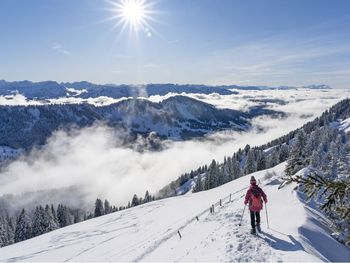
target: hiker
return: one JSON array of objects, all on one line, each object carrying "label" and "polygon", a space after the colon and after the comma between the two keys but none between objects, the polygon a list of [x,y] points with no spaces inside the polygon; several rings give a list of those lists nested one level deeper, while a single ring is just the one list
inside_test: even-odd
[{"label": "hiker", "polygon": [[251,224],[252,228],[251,232],[252,234],[256,234],[256,227],[259,233],[260,231],[261,233],[260,220],[260,211],[262,210],[263,206],[263,200],[266,204],[267,202],[267,197],[266,195],[260,187],[256,184],[256,180],[254,176],[251,176],[250,183],[251,184],[246,194],[244,204],[246,205],[249,203],[250,216],[251,220]]}]

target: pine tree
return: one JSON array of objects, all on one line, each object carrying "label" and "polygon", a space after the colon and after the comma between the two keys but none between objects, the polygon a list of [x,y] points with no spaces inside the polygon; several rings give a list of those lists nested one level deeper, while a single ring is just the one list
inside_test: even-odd
[{"label": "pine tree", "polygon": [[346,237],[346,242],[350,244],[350,232],[347,230],[350,226],[350,178],[349,176],[345,178],[336,180],[331,179],[327,179],[316,173],[314,173],[306,177],[302,176],[289,176],[284,179],[288,182],[295,182],[299,184],[301,190],[307,194],[308,199],[316,199],[324,203],[319,207],[328,214],[332,216],[335,220],[339,221],[338,226],[340,223],[339,231],[343,232]]},{"label": "pine tree", "polygon": [[73,222],[73,218],[68,208],[65,206],[61,204],[59,204],[57,210],[57,217],[59,225],[59,227],[64,227],[72,224]]},{"label": "pine tree", "polygon": [[97,198],[95,202],[95,206],[94,217],[98,217],[104,215],[104,211],[103,202],[102,203],[101,199]]},{"label": "pine tree", "polygon": [[209,167],[208,170],[208,178],[209,182],[208,189],[211,189],[217,187],[219,184],[219,175],[220,177],[219,169],[218,165],[215,160],[212,160],[212,162]]},{"label": "pine tree", "polygon": [[49,232],[58,229],[59,227],[55,219],[53,214],[52,213],[51,207],[48,204],[47,206],[46,204],[45,209],[44,219],[45,229],[46,227],[45,232]]},{"label": "pine tree", "polygon": [[131,204],[132,207],[137,206],[140,204],[139,201],[139,199],[135,193],[132,199]]},{"label": "pine tree", "polygon": [[7,229],[8,229],[8,225],[7,221],[4,217],[0,217],[0,247],[3,247],[8,245],[9,243]]},{"label": "pine tree", "polygon": [[293,175],[299,170],[304,167],[305,159],[304,150],[303,150],[306,143],[306,135],[303,129],[300,129],[296,136],[294,143],[293,143],[290,155],[290,159],[289,159],[286,167],[286,171],[285,171],[287,175]]},{"label": "pine tree", "polygon": [[111,208],[110,204],[107,199],[106,199],[104,203],[104,214],[108,214],[112,212],[112,208]]},{"label": "pine tree", "polygon": [[12,217],[8,217],[10,216],[8,214],[5,219],[6,219],[7,223],[7,235],[8,245],[12,244],[14,243],[15,229],[15,223]]},{"label": "pine tree", "polygon": [[39,207],[36,207],[34,214],[32,231],[32,235],[33,237],[38,236],[45,233],[46,232],[45,219],[45,211],[42,206],[37,206]]},{"label": "pine tree", "polygon": [[235,158],[233,158],[232,161],[232,169],[231,167],[233,176],[234,179],[238,178],[242,176],[242,172],[239,161]]},{"label": "pine tree", "polygon": [[274,149],[270,155],[268,159],[268,167],[270,168],[275,166],[279,164],[279,151],[278,153],[277,149]]},{"label": "pine tree", "polygon": [[151,201],[152,200],[151,195],[150,195],[148,190],[147,189],[144,197],[144,202],[147,203]]},{"label": "pine tree", "polygon": [[283,162],[287,160],[289,156],[289,149],[288,145],[284,144],[283,144],[280,149],[279,154],[279,163]]},{"label": "pine tree", "polygon": [[23,241],[28,239],[32,237],[32,225],[31,220],[27,213],[26,212],[23,208],[20,214],[17,219],[17,222],[15,232],[14,241],[17,242]]},{"label": "pine tree", "polygon": [[258,171],[262,170],[265,170],[266,168],[266,161],[265,154],[262,152],[260,152],[258,156],[257,163],[257,169]]},{"label": "pine tree", "polygon": [[55,222],[58,227],[59,225],[59,224],[56,211],[52,203],[51,206],[51,212]]},{"label": "pine tree", "polygon": [[202,177],[201,175],[198,175],[196,179],[196,183],[195,186],[193,190],[193,192],[199,192],[203,190]]},{"label": "pine tree", "polygon": [[245,174],[248,174],[256,172],[256,163],[254,151],[255,150],[251,149],[248,152],[247,159],[245,167]]}]

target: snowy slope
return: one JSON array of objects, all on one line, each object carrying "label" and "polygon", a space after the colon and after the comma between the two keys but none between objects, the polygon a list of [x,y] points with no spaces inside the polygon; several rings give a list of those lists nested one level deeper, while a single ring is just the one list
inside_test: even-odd
[{"label": "snowy slope", "polygon": [[[254,174],[260,180],[269,200],[268,206],[270,229],[266,229],[265,212],[262,213],[262,225],[265,233],[258,237],[249,234],[248,212],[244,214],[243,227],[238,226],[243,207],[242,201],[250,176],[246,176],[217,188],[209,191],[161,200],[63,228],[29,240],[6,247],[0,249],[0,261],[110,261],[222,261],[226,260],[241,261],[347,261],[350,257],[350,251],[331,238],[309,210],[305,208],[303,204],[292,190],[293,184],[278,190],[278,178],[263,179],[267,171],[261,171]],[[223,201],[223,207],[216,207],[215,214],[210,215],[207,209],[221,198],[228,196],[232,192],[232,202]],[[281,164],[271,169],[281,176],[284,169],[285,164]],[[180,228],[182,239],[176,233]],[[195,220],[195,216],[200,214],[199,221]]]}]

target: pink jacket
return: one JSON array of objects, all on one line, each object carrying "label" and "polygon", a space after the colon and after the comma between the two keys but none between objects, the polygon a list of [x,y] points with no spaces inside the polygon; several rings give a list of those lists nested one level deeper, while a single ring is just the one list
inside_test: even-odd
[{"label": "pink jacket", "polygon": [[261,196],[265,203],[267,203],[267,197],[263,190],[259,187],[256,185],[252,184],[248,190],[245,196],[245,199],[244,203],[245,205],[249,203],[249,207],[250,211],[255,212],[260,212],[261,209],[262,211],[263,206],[262,201],[261,199],[260,205],[256,207],[257,206],[252,206],[252,200],[253,190],[257,190],[259,191]]}]

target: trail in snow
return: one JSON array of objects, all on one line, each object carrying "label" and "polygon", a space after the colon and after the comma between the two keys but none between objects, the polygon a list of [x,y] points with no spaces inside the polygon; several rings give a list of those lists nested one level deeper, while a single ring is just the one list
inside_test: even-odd
[{"label": "trail in snow", "polygon": [[[226,203],[221,207],[217,209],[214,215],[208,215],[184,229],[182,233],[183,238],[181,240],[175,236],[167,242],[162,244],[158,249],[143,259],[146,261],[165,261],[169,259],[177,261],[231,261],[240,262],[263,261],[318,261],[321,260],[305,250],[299,239],[297,228],[292,231],[285,233],[276,230],[266,228],[266,222],[265,211],[261,212],[263,232],[255,236],[250,234],[250,224],[247,210],[243,222],[242,227],[239,227],[243,205],[243,198],[242,196],[233,202]],[[271,220],[277,229],[282,228],[276,218],[283,220],[281,216],[284,213],[287,217],[289,211],[289,216],[294,213],[299,214],[304,211],[302,206],[298,207],[291,205],[288,211],[282,209],[278,217],[275,211],[273,214],[275,220]],[[278,185],[264,187],[264,188],[272,202],[277,201],[276,196],[281,200],[280,192],[275,195]],[[293,203],[293,195],[290,189],[283,190],[285,197]],[[294,199],[296,205],[301,205],[298,201]],[[275,205],[271,204],[271,209],[275,210]],[[304,221],[304,216],[300,218]]]},{"label": "trail in snow", "polygon": [[[293,184],[277,190],[279,182],[278,176],[268,179],[264,178],[267,171],[261,171],[253,174],[256,178],[261,180],[263,189],[267,193],[269,201],[268,206],[270,229],[266,229],[265,210],[261,213],[263,232],[260,236],[253,236],[249,233],[250,229],[248,211],[244,215],[242,228],[238,226],[243,208],[243,195],[249,184],[250,175],[243,177],[217,188],[203,192],[165,199],[90,220],[54,231],[41,236],[0,249],[0,261],[29,261],[33,262],[48,261],[71,261],[75,262],[90,261],[238,261],[347,261],[350,257],[349,250],[331,238],[322,224],[315,220],[293,190]],[[214,214],[209,214],[207,209],[221,198],[228,196],[232,192],[232,202],[223,201],[223,207],[216,207]],[[270,169],[281,176],[286,164],[282,164]],[[182,239],[176,234],[180,228]],[[195,216],[200,214],[199,221],[195,220]]]}]

